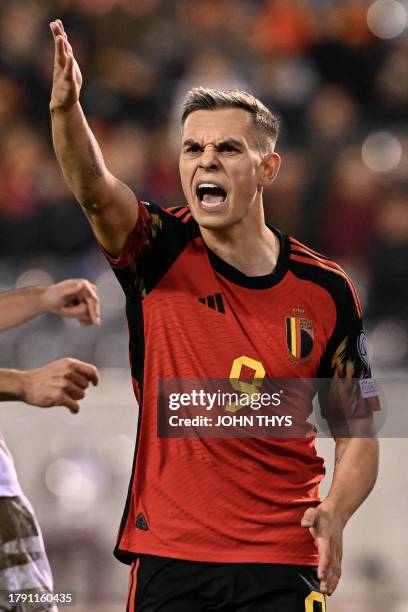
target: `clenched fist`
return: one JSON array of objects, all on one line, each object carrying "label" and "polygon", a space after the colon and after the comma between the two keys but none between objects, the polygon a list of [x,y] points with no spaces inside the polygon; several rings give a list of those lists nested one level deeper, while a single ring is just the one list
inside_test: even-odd
[{"label": "clenched fist", "polygon": [[100,380],[95,366],[75,359],[65,358],[36,369],[30,370],[22,373],[22,390],[21,399],[26,403],[46,408],[57,406],[65,406],[73,413],[79,412],[80,407],[78,401],[85,397],[85,391],[91,382],[95,387]]},{"label": "clenched fist", "polygon": [[44,310],[52,313],[71,318],[75,318],[79,321],[81,325],[86,326],[100,323],[99,299],[96,293],[96,289],[94,285],[85,279],[70,279],[50,286],[46,288],[42,297]]}]

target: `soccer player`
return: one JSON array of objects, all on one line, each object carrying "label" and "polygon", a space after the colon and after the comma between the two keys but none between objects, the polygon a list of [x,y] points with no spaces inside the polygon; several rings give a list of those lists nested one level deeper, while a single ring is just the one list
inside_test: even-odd
[{"label": "soccer player", "polygon": [[[52,577],[39,526],[30,503],[23,493],[18,480],[11,455],[0,432],[0,610],[10,611],[15,610],[56,611],[54,604],[41,603],[41,595],[52,593]],[[73,414],[79,411],[79,401],[85,396],[85,392],[90,383],[97,385],[98,373],[93,365],[73,359],[65,358],[36,369],[25,371],[9,369],[0,369],[0,401],[20,401],[41,407],[66,406]],[[70,279],[54,285],[29,287],[0,294],[0,332],[21,324],[43,313],[49,312],[64,316],[78,319],[81,325],[99,324],[99,300],[92,284],[82,279]],[[16,593],[22,591],[34,598],[29,607],[17,602]],[[37,605],[35,597],[39,598]]]},{"label": "soccer player", "polygon": [[172,612],[216,610],[295,612],[325,609],[325,594],[332,594],[340,577],[343,528],[373,487],[377,472],[378,444],[373,437],[336,438],[336,469],[328,498],[320,501],[317,488],[324,474],[323,460],[316,455],[314,439],[165,438],[157,436],[159,380],[237,378],[294,378],[371,377],[364,345],[360,305],[353,285],[341,268],[292,238],[265,224],[262,200],[263,192],[276,178],[281,160],[275,150],[278,127],[276,119],[259,101],[247,93],[194,89],[188,94],[183,107],[180,177],[188,205],[164,210],[142,202],[106,168],[102,153],[87,123],[79,102],[82,76],[60,19],[50,24],[55,44],[54,75],[50,106],[55,151],[66,180],[83,209],[127,297],[132,379],[139,406],[138,434],[130,486],[116,546],[116,556],[131,565],[127,610]]}]

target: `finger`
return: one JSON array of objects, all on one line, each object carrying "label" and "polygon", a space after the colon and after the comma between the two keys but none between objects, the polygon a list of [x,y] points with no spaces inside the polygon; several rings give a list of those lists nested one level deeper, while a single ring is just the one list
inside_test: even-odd
[{"label": "finger", "polygon": [[326,583],[322,582],[320,584],[320,590],[324,595],[331,596],[334,592],[338,584],[338,581],[334,581],[330,583]]},{"label": "finger", "polygon": [[69,380],[70,380],[78,387],[82,389],[87,389],[90,383],[89,379],[77,371],[72,371],[68,376]]},{"label": "finger", "polygon": [[57,24],[56,26],[55,22],[50,22],[49,25],[51,31],[53,36],[54,42],[56,37],[57,31]]},{"label": "finger", "polygon": [[74,79],[74,59],[72,54],[67,54],[66,65],[64,71],[64,78],[69,81],[75,80]]},{"label": "finger", "polygon": [[80,400],[84,398],[85,397],[85,393],[84,389],[79,386],[78,386],[73,382],[71,382],[71,378],[70,380],[66,380],[63,389],[64,389],[64,393],[68,395],[72,399],[76,400]]},{"label": "finger", "polygon": [[340,570],[337,566],[332,568],[326,579],[322,580],[320,583],[320,589],[324,594],[331,595],[337,587],[341,574]]},{"label": "finger", "polygon": [[323,581],[327,587],[327,592],[329,595],[333,593],[337,586],[341,576],[341,554],[335,554],[333,560],[329,567],[327,578]]},{"label": "finger", "polygon": [[319,587],[321,593],[325,595],[331,595],[327,582],[323,581],[321,581]]},{"label": "finger", "polygon": [[90,297],[79,303],[69,306],[64,306],[60,311],[61,315],[71,318],[77,318],[81,325],[100,325],[100,315],[99,300],[95,301],[94,297]]},{"label": "finger", "polygon": [[71,318],[75,318],[79,319],[86,315],[88,311],[88,306],[86,302],[81,302],[79,303],[74,303],[63,306],[60,311],[59,311],[61,315]]},{"label": "finger", "polygon": [[68,44],[68,36],[64,28],[63,24],[61,20],[57,20],[57,22],[59,29],[65,40]]},{"label": "finger", "polygon": [[310,528],[314,526],[316,524],[317,516],[317,512],[315,508],[308,508],[305,512],[301,520],[301,526],[306,528]]},{"label": "finger", "polygon": [[99,302],[99,298],[97,293],[96,290],[96,286],[91,283],[86,282],[86,283],[82,291],[86,296],[90,297],[96,301],[94,302]]},{"label": "finger", "polygon": [[332,556],[329,542],[327,538],[317,538],[316,542],[318,547],[319,557],[318,572],[318,578],[321,580],[325,580],[327,577],[331,561],[332,561]]},{"label": "finger", "polygon": [[322,575],[320,578],[320,590],[325,594],[330,594],[331,590],[331,586],[333,582],[333,568],[329,565],[326,572],[323,577]]},{"label": "finger", "polygon": [[54,21],[49,23],[49,25],[53,35],[54,39],[55,40],[58,34],[62,35],[63,33],[60,27],[56,21]]},{"label": "finger", "polygon": [[59,26],[64,34],[66,34],[65,31],[63,23],[61,20],[62,19],[57,19],[56,22]]},{"label": "finger", "polygon": [[92,297],[95,301],[99,302],[99,298],[97,294],[97,289],[95,285],[84,279],[78,287],[78,296]]},{"label": "finger", "polygon": [[[91,324],[100,324],[100,303],[98,295],[97,295],[95,286],[88,282],[89,281],[84,281],[84,285],[78,293],[76,298],[84,300],[87,308],[87,312],[89,315],[89,319]],[[81,322],[82,325],[90,324],[89,323],[86,317]]]},{"label": "finger", "polygon": [[96,301],[93,297],[90,297],[86,298],[86,303],[88,310],[89,316],[92,324],[94,324],[98,325],[100,322],[100,317],[99,302],[98,298]]},{"label": "finger", "polygon": [[76,360],[74,362],[74,371],[75,371],[81,374],[91,381],[94,386],[98,385],[99,379],[99,375],[96,367],[90,364]]},{"label": "finger", "polygon": [[57,25],[61,33],[64,37],[65,38],[67,38],[67,36],[63,23],[60,19],[57,19],[55,22]]},{"label": "finger", "polygon": [[66,301],[71,301],[75,299],[79,300],[82,295],[88,295],[94,297],[95,300],[99,300],[96,289],[96,286],[85,279],[70,279],[72,280],[63,281],[57,286],[61,292],[61,297]]},{"label": "finger", "polygon": [[73,399],[67,394],[63,393],[60,400],[59,405],[67,407],[71,412],[71,413],[76,414],[79,412],[80,408],[79,403]]},{"label": "finger", "polygon": [[61,68],[64,68],[66,64],[67,60],[67,55],[65,52],[63,39],[61,35],[58,35],[55,40],[55,59],[58,64]]}]

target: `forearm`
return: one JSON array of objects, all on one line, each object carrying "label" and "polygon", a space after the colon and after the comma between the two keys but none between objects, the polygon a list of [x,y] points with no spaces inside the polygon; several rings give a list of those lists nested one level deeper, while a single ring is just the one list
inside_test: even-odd
[{"label": "forearm", "polygon": [[23,323],[47,311],[45,300],[45,294],[48,287],[35,286],[16,290],[0,294],[0,332],[1,332]]},{"label": "forearm", "polygon": [[50,105],[54,149],[66,181],[69,187],[77,199],[89,213],[96,212],[98,207],[102,205],[105,199],[109,194],[109,185],[114,179],[106,168],[100,148],[88,124],[79,102],[76,102],[73,106],[66,110],[54,108]]},{"label": "forearm", "polygon": [[340,517],[344,526],[351,516],[365,500],[373,488],[378,474],[378,461],[379,453],[378,440],[373,437],[360,438],[338,439],[336,443],[336,462],[333,479],[329,493],[324,503],[331,508]]},{"label": "forearm", "polygon": [[25,373],[22,371],[10,369],[0,369],[0,401],[9,401],[24,400],[24,377]]},{"label": "forearm", "polygon": [[88,124],[79,102],[80,91],[82,84],[82,76],[61,21],[57,20],[50,23],[55,45],[53,84],[50,107],[54,148],[57,158],[69,187],[87,214],[97,238],[109,253],[116,255],[121,251],[138,217],[138,207],[134,195],[130,189],[107,170],[100,148]]},{"label": "forearm", "polygon": [[98,239],[110,254],[116,254],[120,251],[137,220],[138,210],[133,192],[107,170],[100,148],[87,122],[78,101],[69,110],[51,109],[53,140],[55,152],[67,183],[84,210]]}]

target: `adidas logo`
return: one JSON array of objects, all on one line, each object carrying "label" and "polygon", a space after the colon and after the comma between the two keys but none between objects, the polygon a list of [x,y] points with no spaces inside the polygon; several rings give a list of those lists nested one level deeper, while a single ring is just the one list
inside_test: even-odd
[{"label": "adidas logo", "polygon": [[199,297],[198,300],[201,303],[207,305],[210,309],[215,310],[222,314],[225,314],[225,310],[221,293],[217,293],[215,294],[209,295],[205,297]]},{"label": "adidas logo", "polygon": [[145,518],[143,514],[141,513],[140,513],[137,518],[136,523],[136,527],[142,530],[146,531],[148,530],[148,526]]}]

